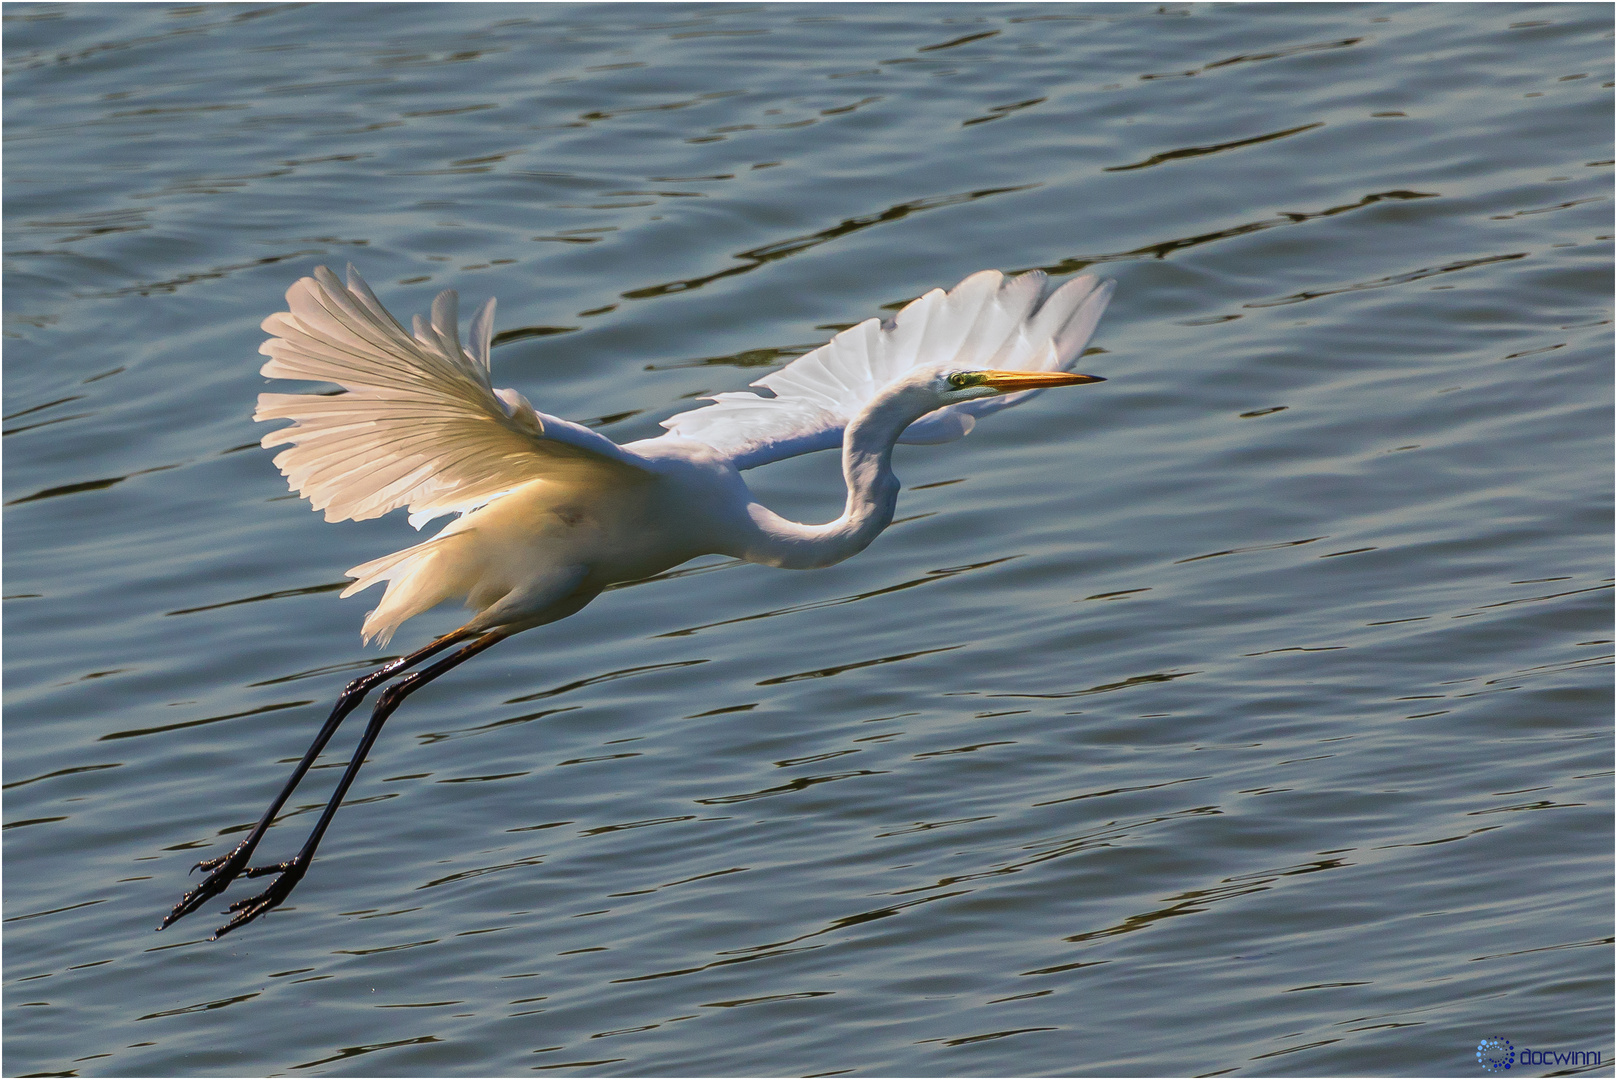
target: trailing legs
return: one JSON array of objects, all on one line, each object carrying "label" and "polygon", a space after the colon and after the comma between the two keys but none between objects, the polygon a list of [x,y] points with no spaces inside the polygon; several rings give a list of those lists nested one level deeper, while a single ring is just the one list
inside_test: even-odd
[{"label": "trailing legs", "polygon": [[[418,651],[392,661],[349,683],[337,700],[333,710],[281,791],[277,794],[247,837],[227,854],[200,862],[192,868],[210,871],[208,877],[184,895],[157,929],[162,930],[225,890],[234,879],[244,873],[254,876],[247,866],[253,853],[282,807],[347,716],[361,704],[371,689],[450,647],[475,637],[475,651],[481,651],[501,638],[488,633],[481,635],[464,627],[440,637]],[[329,820],[371,743],[364,742],[315,831],[315,843]],[[426,679],[410,676],[424,682],[473,654],[463,651],[450,658],[450,662],[434,665]],[[372,726],[380,727],[373,716]],[[231,923],[232,928],[246,919]]]},{"label": "trailing legs", "polygon": [[214,940],[281,904],[304,875],[325,832],[386,721],[403,699],[423,685],[509,636],[510,631],[494,630],[485,632],[459,650],[419,671],[405,676],[386,688],[378,698],[371,717],[336,788],[302,848],[292,859],[280,863],[245,869],[245,877],[279,874],[269,888],[260,894],[231,904],[227,910],[238,913],[214,933]]}]

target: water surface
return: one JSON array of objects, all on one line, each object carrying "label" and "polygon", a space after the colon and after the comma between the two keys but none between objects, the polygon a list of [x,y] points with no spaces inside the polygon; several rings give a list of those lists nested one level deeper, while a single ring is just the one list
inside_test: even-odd
[{"label": "water surface", "polygon": [[[1604,5],[1387,5],[5,6],[5,1065],[9,1075],[794,1075],[1478,1075],[1477,1040],[1612,1057],[1611,404],[1611,10]],[[423,311],[440,288],[500,298],[495,383],[627,441],[708,393],[737,389],[850,324],[984,267],[1102,273],[1119,287],[1085,367],[1110,381],[997,414],[960,444],[899,449],[900,521],[856,560],[813,574],[703,560],[505,644],[414,697],[390,724],[292,903],[215,944],[213,907],[155,936],[193,861],[226,851],[258,815],[346,679],[375,661],[356,631],[375,594],[339,602],[343,569],[414,541],[402,517],[330,526],[289,493],[257,441],[258,323],[312,266],[354,261],[397,314]],[[842,501],[834,454],[760,470],[754,486],[781,513],[823,521]],[[290,854],[344,759],[329,753],[261,851]],[[395,648],[455,625],[448,609],[407,626]]]}]

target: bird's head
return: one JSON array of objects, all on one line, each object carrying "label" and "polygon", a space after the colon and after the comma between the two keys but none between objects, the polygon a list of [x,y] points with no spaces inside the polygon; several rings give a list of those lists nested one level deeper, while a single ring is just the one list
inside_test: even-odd
[{"label": "bird's head", "polygon": [[934,372],[930,380],[932,387],[942,399],[944,405],[976,399],[1059,386],[1074,385],[1106,381],[1097,376],[1056,371],[964,370],[944,367]]},{"label": "bird's head", "polygon": [[975,400],[1031,392],[1053,387],[1103,382],[1103,377],[1048,370],[1038,371],[963,368],[953,364],[916,367],[872,398],[849,431],[875,423],[880,431],[895,423],[905,442],[949,441],[970,432],[975,418],[963,410],[951,410],[928,422],[932,425],[923,431],[905,427],[933,413]]}]

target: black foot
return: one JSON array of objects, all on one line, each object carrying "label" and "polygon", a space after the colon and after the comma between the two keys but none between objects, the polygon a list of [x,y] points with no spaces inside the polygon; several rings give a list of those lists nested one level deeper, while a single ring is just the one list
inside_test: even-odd
[{"label": "black foot", "polygon": [[217,929],[210,940],[215,940],[280,905],[289,895],[304,875],[308,864],[307,860],[299,856],[280,864],[247,871],[248,876],[279,872],[280,876],[263,893],[231,904],[227,910],[237,913],[230,921]]},{"label": "black foot", "polygon": [[223,856],[201,861],[192,868],[192,872],[199,870],[211,871],[208,877],[195,888],[186,893],[156,930],[161,930],[195,910],[214,896],[224,891],[233,880],[243,872],[251,852],[245,840],[234,849]]}]

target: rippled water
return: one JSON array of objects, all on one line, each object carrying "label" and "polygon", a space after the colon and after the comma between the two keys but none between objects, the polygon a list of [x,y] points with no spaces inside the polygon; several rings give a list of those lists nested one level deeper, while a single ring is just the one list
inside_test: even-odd
[{"label": "rippled water", "polygon": [[[1477,1040],[1612,1057],[1611,9],[1605,5],[5,6],[5,1065],[8,1075],[343,1074],[1478,1074]],[[960,444],[900,449],[901,522],[852,562],[809,574],[703,560],[505,644],[411,699],[387,730],[291,904],[215,944],[212,907],[155,936],[192,863],[233,845],[278,786],[344,680],[374,661],[356,631],[375,594],[338,603],[342,569],[412,541],[402,517],[331,526],[286,492],[252,421],[262,320],[300,274],[353,260],[397,313],[423,310],[439,288],[501,298],[496,382],[627,441],[706,393],[736,389],[845,326],[983,267],[1101,272],[1119,285],[1086,367],[1110,381],[998,414]],[[834,454],[763,469],[754,485],[781,512],[823,521],[841,504]],[[325,790],[312,783],[262,850],[291,853]],[[403,647],[455,623],[449,610],[406,628]]]}]

